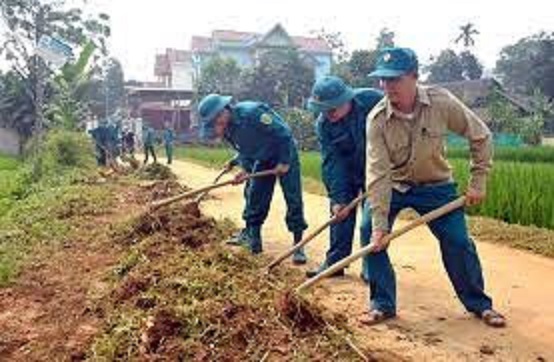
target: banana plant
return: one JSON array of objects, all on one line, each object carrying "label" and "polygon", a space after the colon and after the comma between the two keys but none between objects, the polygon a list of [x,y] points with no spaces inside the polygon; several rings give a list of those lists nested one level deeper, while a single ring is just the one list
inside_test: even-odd
[{"label": "banana plant", "polygon": [[75,62],[64,65],[59,74],[54,77],[52,83],[55,90],[55,94],[47,108],[46,116],[51,120],[54,127],[59,127],[67,129],[76,129],[86,116],[89,111],[87,95],[87,89],[91,86],[91,82],[93,71],[89,66],[96,47],[93,42],[88,42],[83,48]]}]

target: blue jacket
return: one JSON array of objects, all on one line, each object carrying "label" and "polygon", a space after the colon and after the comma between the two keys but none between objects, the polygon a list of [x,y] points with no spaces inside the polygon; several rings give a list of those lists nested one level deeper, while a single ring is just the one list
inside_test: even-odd
[{"label": "blue jacket", "polygon": [[343,121],[335,123],[328,121],[322,112],[316,121],[316,132],[321,149],[322,165],[322,177],[332,203],[337,204],[348,204],[352,198],[352,193],[364,188],[365,184],[366,131],[366,118],[371,109],[382,99],[383,95],[380,91],[367,88],[355,89],[356,95],[352,102],[352,110]]},{"label": "blue jacket", "polygon": [[248,159],[254,161],[275,161],[278,163],[289,164],[291,159],[291,150],[295,147],[293,137],[290,128],[280,116],[266,104],[252,101],[245,101],[238,103],[232,107],[232,117],[224,137],[239,154],[238,161]]},{"label": "blue jacket", "polygon": [[144,146],[149,146],[147,147],[154,146],[154,145],[156,141],[156,138],[154,130],[151,128],[149,127],[144,130],[143,131],[143,142]]},{"label": "blue jacket", "polygon": [[167,145],[172,145],[174,141],[174,134],[173,130],[169,129],[165,129],[163,132],[163,136],[164,144]]}]

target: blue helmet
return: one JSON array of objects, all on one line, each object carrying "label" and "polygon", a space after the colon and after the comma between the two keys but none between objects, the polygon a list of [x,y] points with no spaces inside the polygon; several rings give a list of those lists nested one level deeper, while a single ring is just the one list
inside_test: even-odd
[{"label": "blue helmet", "polygon": [[198,106],[198,111],[200,123],[200,137],[206,141],[215,137],[214,125],[214,121],[216,117],[225,107],[231,103],[232,97],[230,96],[224,96],[214,93],[206,96],[201,100]]},{"label": "blue helmet", "polygon": [[355,93],[352,88],[347,85],[341,78],[334,76],[325,76],[316,81],[312,89],[311,96],[308,101],[308,107],[312,112],[319,113],[327,111],[339,107],[353,99],[355,95]]},{"label": "blue helmet", "polygon": [[198,109],[199,116],[202,123],[212,123],[217,115],[228,105],[231,103],[232,97],[230,96],[224,96],[217,94],[209,94],[203,98],[199,104]]}]

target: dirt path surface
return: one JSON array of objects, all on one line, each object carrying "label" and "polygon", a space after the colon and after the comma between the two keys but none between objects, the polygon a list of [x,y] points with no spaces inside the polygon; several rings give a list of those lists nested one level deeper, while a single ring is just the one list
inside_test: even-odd
[{"label": "dirt path surface", "polygon": [[78,361],[84,359],[92,341],[103,325],[103,316],[95,310],[94,300],[105,294],[111,286],[107,277],[125,249],[111,242],[110,225],[128,217],[128,213],[136,207],[136,200],[129,199],[123,191],[116,199],[116,204],[113,210],[107,210],[103,214],[88,218],[81,223],[76,220],[74,226],[78,228],[79,232],[74,231],[66,241],[43,246],[37,249],[31,260],[11,286],[0,289],[0,361]]},{"label": "dirt path surface", "polygon": [[[466,313],[456,297],[443,268],[437,242],[426,227],[421,227],[395,241],[390,250],[398,281],[398,299],[399,315],[396,320],[380,326],[366,327],[359,324],[358,319],[367,309],[368,289],[358,277],[360,270],[359,263],[349,268],[346,278],[329,280],[322,283],[329,296],[321,301],[330,309],[343,313],[349,317],[349,323],[357,333],[357,341],[373,350],[389,350],[404,356],[409,360],[451,361],[455,360],[512,361],[554,361],[554,260],[549,259],[508,248],[477,241],[486,280],[488,293],[494,298],[496,308],[507,316],[510,325],[505,329],[495,330],[487,327],[470,315]],[[292,241],[284,222],[285,207],[282,195],[278,190],[273,202],[270,215],[263,229],[265,253],[275,255],[289,247]],[[229,218],[242,226],[241,214],[243,206],[242,187],[230,187],[212,192],[218,198],[205,201],[202,206],[204,212],[217,218]],[[211,184],[218,171],[186,162],[176,161],[172,170],[191,188]],[[327,198],[305,193],[304,198],[307,219],[311,230],[326,221],[329,216]],[[322,259],[328,245],[328,233],[324,233],[307,247],[310,262],[307,268],[316,266]],[[305,268],[299,268],[299,272],[303,273]]]}]

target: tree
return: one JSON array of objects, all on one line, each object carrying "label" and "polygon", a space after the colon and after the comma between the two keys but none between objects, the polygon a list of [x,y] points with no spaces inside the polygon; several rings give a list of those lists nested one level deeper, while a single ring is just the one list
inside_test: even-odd
[{"label": "tree", "polygon": [[314,115],[310,112],[301,108],[288,108],[286,109],[279,110],[279,114],[285,119],[290,126],[295,139],[298,143],[300,149],[305,151],[308,150],[316,150],[318,147],[317,137],[314,131]]},{"label": "tree", "polygon": [[442,51],[436,59],[429,65],[425,68],[429,73],[427,81],[431,83],[440,83],[464,80],[464,67],[458,55],[452,49],[447,49]]},{"label": "tree", "polygon": [[548,33],[542,32],[531,36],[520,39],[517,43],[504,47],[496,64],[495,74],[497,74],[506,88],[515,93],[531,96],[536,88],[540,90],[544,95],[550,99],[554,99],[554,32]]},{"label": "tree", "polygon": [[482,75],[483,71],[483,66],[479,61],[474,54],[466,50],[459,54],[459,58],[463,68],[463,75],[465,79],[471,80],[480,79]]},{"label": "tree", "polygon": [[345,59],[341,62],[334,65],[332,73],[342,78],[352,86],[355,87],[378,87],[378,80],[371,78],[368,75],[375,69],[377,58],[381,48],[394,46],[394,41],[395,33],[387,28],[383,28],[375,40],[377,45],[375,49],[362,49],[354,50],[348,59]]},{"label": "tree", "polygon": [[23,84],[26,89],[25,96],[29,97],[33,105],[35,131],[39,134],[43,127],[43,105],[48,101],[46,92],[47,80],[52,77],[52,73],[43,59],[33,54],[42,36],[47,35],[62,38],[74,45],[84,46],[89,39],[105,51],[105,40],[110,35],[109,18],[106,14],[100,14],[96,16],[85,16],[80,8],[68,8],[65,0],[3,0],[0,4],[0,15],[6,26],[7,30],[4,35],[4,40],[0,47],[0,55],[4,56],[10,65],[12,70],[23,80]]},{"label": "tree", "polygon": [[521,136],[525,143],[533,145],[540,145],[542,138],[542,134],[545,126],[546,120],[554,115],[554,104],[550,101],[536,88],[530,100],[531,113],[527,114],[522,114],[515,109],[513,105],[508,102],[497,93],[493,93],[488,101],[487,110],[493,122],[491,125],[493,130]]},{"label": "tree", "polygon": [[88,102],[92,113],[96,116],[100,118],[110,117],[123,107],[124,103],[125,93],[124,86],[125,86],[123,69],[120,62],[113,57],[106,60],[103,73],[95,69],[93,71],[95,77],[90,80],[88,88]]},{"label": "tree", "polygon": [[456,52],[450,49],[445,49],[440,53],[438,57],[431,62],[425,69],[429,74],[427,81],[431,83],[437,83],[458,81],[480,79],[483,71],[483,67],[475,56],[469,51],[464,51],[458,55]]},{"label": "tree", "polygon": [[301,58],[297,50],[292,49],[282,49],[270,50],[260,55],[258,62],[253,68],[243,72],[242,83],[242,96],[245,98],[257,99],[266,102],[275,107],[303,107],[306,100],[309,96],[315,75],[313,67],[307,64],[306,60]]},{"label": "tree", "polygon": [[475,45],[474,35],[478,35],[479,31],[476,29],[474,24],[470,22],[459,27],[461,32],[457,39],[455,41],[456,45],[460,42],[462,42],[464,46],[464,47],[468,48],[474,45]]},{"label": "tree", "polygon": [[198,95],[202,97],[210,93],[219,93],[232,95],[236,97],[240,94],[241,84],[241,73],[242,71],[235,60],[231,58],[224,58],[219,56],[215,56],[202,67],[200,78],[196,83],[196,90]]},{"label": "tree", "polygon": [[340,63],[344,61],[348,58],[348,53],[343,37],[342,33],[338,32],[330,32],[323,28],[317,30],[311,31],[311,33],[320,39],[324,40],[331,49],[333,53],[333,56],[335,63]]},{"label": "tree", "polygon": [[393,47],[395,46],[395,42],[394,40],[395,36],[395,32],[390,30],[386,27],[381,29],[378,37],[377,38],[377,46],[376,48],[377,50],[388,47]]},{"label": "tree", "polygon": [[342,78],[354,87],[371,87],[369,86],[377,87],[376,80],[369,77],[369,73],[374,70],[378,53],[376,50],[354,50],[348,61],[342,63],[335,68],[333,73]]},{"label": "tree", "polygon": [[31,137],[34,121],[34,105],[30,97],[27,93],[28,91],[23,79],[18,74],[13,71],[0,76],[0,120],[2,126],[8,128],[16,130],[19,134],[25,138]]}]

